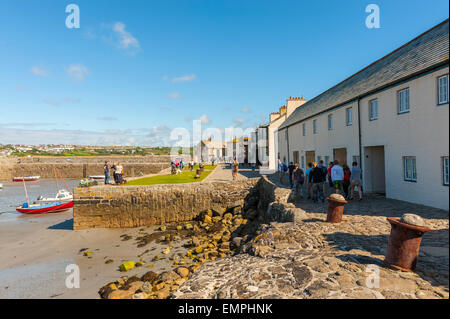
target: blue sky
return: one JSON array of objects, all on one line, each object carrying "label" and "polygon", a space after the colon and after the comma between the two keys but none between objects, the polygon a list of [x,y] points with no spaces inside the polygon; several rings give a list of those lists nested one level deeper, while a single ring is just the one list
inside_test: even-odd
[{"label": "blue sky", "polygon": [[[340,1],[191,0],[187,1],[51,0],[1,0],[0,8],[0,143],[55,143],[167,145],[169,131],[176,127],[192,128],[192,120],[201,118],[205,126],[223,128],[231,126],[254,126],[267,121],[268,115],[284,104],[289,96],[301,96],[310,99],[437,24],[448,18],[448,1],[397,0],[393,1],[354,0]],[[369,29],[365,26],[366,6],[372,3],[379,5],[381,13],[381,29]],[[74,3],[80,7],[81,24],[79,29],[66,29],[66,5]]]}]

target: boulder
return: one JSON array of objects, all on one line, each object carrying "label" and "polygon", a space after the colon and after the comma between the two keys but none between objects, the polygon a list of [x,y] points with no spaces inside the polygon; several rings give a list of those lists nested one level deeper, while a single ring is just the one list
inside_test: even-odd
[{"label": "boulder", "polygon": [[184,267],[180,267],[176,269],[177,274],[181,277],[183,278],[188,277],[189,273],[189,269],[188,269]]},{"label": "boulder", "polygon": [[411,214],[408,213],[403,215],[402,216],[399,221],[407,224],[415,226],[423,227],[425,226],[425,222],[422,217],[418,216],[419,215]]},{"label": "boulder", "polygon": [[134,268],[135,266],[135,262],[133,261],[128,261],[124,263],[123,263],[119,266],[119,270],[123,272],[126,271],[127,271]]}]

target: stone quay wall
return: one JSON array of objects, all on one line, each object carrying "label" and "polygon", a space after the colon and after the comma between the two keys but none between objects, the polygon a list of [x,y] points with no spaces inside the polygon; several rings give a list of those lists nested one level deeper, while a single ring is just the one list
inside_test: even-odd
[{"label": "stone quay wall", "polygon": [[155,156],[120,156],[98,157],[70,157],[70,159],[57,157],[42,157],[20,158],[8,158],[0,159],[0,180],[7,180],[11,179],[15,176],[33,176],[38,175],[42,178],[54,178],[54,172],[53,168],[57,168],[65,178],[85,178],[91,175],[99,175],[103,174],[103,165],[106,160],[112,163],[121,163],[124,168],[125,176],[137,176],[141,174],[155,174],[170,166],[171,157],[168,155]]},{"label": "stone quay wall", "polygon": [[222,215],[226,209],[243,205],[247,196],[253,191],[261,178],[252,178],[244,181],[199,183],[168,185],[126,186],[98,186],[83,188],[74,188],[73,226],[75,230],[93,228],[121,228],[136,227],[175,222],[180,222],[193,220],[203,212],[210,209]]}]

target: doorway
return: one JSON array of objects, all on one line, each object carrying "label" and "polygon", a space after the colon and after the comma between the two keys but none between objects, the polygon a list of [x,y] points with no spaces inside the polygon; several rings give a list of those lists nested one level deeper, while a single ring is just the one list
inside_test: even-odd
[{"label": "doorway", "polygon": [[364,173],[363,175],[365,179],[364,184],[367,192],[375,193],[384,195],[386,194],[385,175],[385,155],[384,146],[373,146],[369,147],[364,147]]},{"label": "doorway", "polygon": [[334,160],[338,160],[339,161],[339,165],[342,166],[342,165],[347,164],[347,152],[346,148],[337,148],[333,150],[333,156]]},{"label": "doorway", "polygon": [[307,151],[305,152],[306,158],[306,164],[315,162],[315,151]]}]

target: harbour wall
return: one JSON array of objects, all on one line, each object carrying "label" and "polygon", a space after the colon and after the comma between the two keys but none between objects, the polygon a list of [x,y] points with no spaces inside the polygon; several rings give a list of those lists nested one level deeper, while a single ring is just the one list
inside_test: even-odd
[{"label": "harbour wall", "polygon": [[180,184],[170,185],[126,186],[113,186],[109,185],[80,188],[74,188],[73,226],[75,230],[94,228],[126,228],[189,221],[194,219],[207,210],[211,210],[220,215],[230,208],[241,206],[255,207],[250,214],[267,222],[272,220],[285,221],[294,221],[296,210],[295,206],[290,203],[293,194],[290,190],[278,188],[264,176],[241,181]]},{"label": "harbour wall", "polygon": [[16,176],[41,176],[41,178],[54,178],[54,168],[57,168],[65,178],[85,178],[91,175],[102,175],[104,162],[107,160],[110,164],[115,163],[121,163],[124,169],[125,176],[138,176],[142,174],[155,174],[170,166],[171,157],[168,155],[164,155],[156,156],[121,156],[99,157],[69,157],[71,158],[47,157],[13,158],[8,158],[0,159],[0,180],[9,180]]}]

